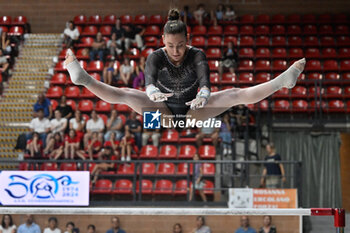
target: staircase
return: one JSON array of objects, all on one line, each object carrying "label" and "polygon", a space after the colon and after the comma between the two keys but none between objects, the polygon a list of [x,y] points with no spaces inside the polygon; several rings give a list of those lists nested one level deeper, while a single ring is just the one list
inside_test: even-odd
[{"label": "staircase", "polygon": [[[32,119],[33,110],[33,106],[37,99],[39,93],[43,92],[48,84],[50,77],[49,71],[54,65],[54,60],[53,58],[57,56],[59,47],[61,43],[61,39],[60,34],[26,34],[24,42],[20,49],[20,54],[16,60],[12,75],[0,101],[0,159],[14,159],[18,158],[19,152],[14,150],[17,138],[19,134],[27,132],[29,124]],[[15,168],[16,166],[0,163],[0,169],[8,169]]]}]

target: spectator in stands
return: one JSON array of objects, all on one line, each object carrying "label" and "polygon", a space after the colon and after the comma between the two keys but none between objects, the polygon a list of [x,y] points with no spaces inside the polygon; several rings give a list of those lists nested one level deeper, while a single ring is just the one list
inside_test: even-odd
[{"label": "spectator in stands", "polygon": [[119,78],[119,67],[115,69],[114,67],[114,63],[112,60],[105,68],[104,66],[103,75],[103,80],[100,81],[102,81],[109,85],[113,85],[111,84],[116,83]]},{"label": "spectator in stands", "polygon": [[239,106],[235,106],[230,109],[230,115],[233,119],[234,117],[234,122],[235,132],[239,133],[238,134],[238,137],[242,139],[244,138],[245,124],[248,121],[249,124],[249,119],[251,115],[251,113],[249,109],[244,105],[237,105]]},{"label": "spectator in stands", "polygon": [[173,233],[182,233],[182,227],[180,223],[176,223],[175,225],[174,223],[173,229]]},{"label": "spectator in stands", "polygon": [[95,225],[91,224],[89,224],[87,228],[87,233],[95,233],[96,232],[96,228]]},{"label": "spectator in stands", "polygon": [[51,159],[57,160],[63,153],[64,151],[64,143],[62,135],[59,133],[55,133],[54,135],[49,141],[44,150],[44,154]]},{"label": "spectator in stands", "polygon": [[233,151],[231,149],[232,137],[232,132],[231,134],[232,129],[232,125],[229,114],[228,112],[225,112],[222,117],[222,122],[219,135],[222,140],[223,148],[223,154],[229,154]]},{"label": "spectator in stands", "polygon": [[147,145],[149,138],[152,138],[152,142],[154,146],[158,147],[159,145],[159,141],[161,136],[160,131],[160,129],[151,130],[149,129],[144,129],[142,135],[142,146],[143,146]]},{"label": "spectator in stands", "polygon": [[80,142],[78,137],[73,129],[70,129],[68,134],[65,138],[65,142],[64,151],[65,159],[74,159],[75,155],[76,155],[83,160],[85,160],[85,153],[81,150],[79,150],[80,146]]},{"label": "spectator in stands", "polygon": [[30,139],[33,133],[36,132],[40,135],[40,138],[44,144],[46,142],[47,134],[49,133],[50,129],[50,121],[46,118],[44,116],[44,111],[43,109],[39,109],[37,113],[37,117],[31,120],[30,124],[29,125],[30,131],[27,135],[27,140]]},{"label": "spectator in stands", "polygon": [[205,9],[205,5],[201,3],[197,5],[197,9],[193,12],[194,17],[196,21],[199,25],[203,25],[203,22],[206,17],[208,17],[208,14]]},{"label": "spectator in stands", "polygon": [[116,135],[116,139],[119,140],[123,135],[123,122],[120,116],[118,116],[118,113],[116,109],[112,110],[110,117],[107,122],[106,129],[107,131],[105,135],[104,136],[105,141],[108,141],[110,137],[111,133],[113,133]]},{"label": "spectator in stands", "polygon": [[199,148],[203,143],[203,139],[206,138],[211,138],[212,140],[212,144],[215,146],[217,146],[217,144],[219,136],[219,129],[212,127],[203,127],[199,130],[201,131],[196,135],[196,143]]},{"label": "spectator in stands", "polygon": [[198,216],[196,219],[196,228],[193,229],[191,233],[211,233],[211,230],[209,226],[205,225],[205,220],[204,216]]},{"label": "spectator in stands", "polygon": [[249,223],[249,219],[248,216],[242,216],[240,221],[241,223],[241,227],[236,230],[235,233],[256,233],[256,230],[250,227]]},{"label": "spectator in stands", "polygon": [[136,112],[134,111],[133,110],[130,114],[130,118],[126,121],[125,128],[125,132],[128,131],[134,136],[137,147],[140,149],[142,145],[142,125],[140,121],[136,119]]},{"label": "spectator in stands", "polygon": [[144,75],[145,69],[145,57],[141,56],[139,61],[136,67],[135,72],[136,74],[133,80],[133,88],[138,89],[136,88],[144,87],[145,85],[145,79]]},{"label": "spectator in stands", "polygon": [[125,32],[124,30],[125,42],[125,48],[127,52],[129,50],[132,43],[136,43],[139,50],[143,50],[144,43],[143,42],[142,36],[145,31],[145,29],[144,28],[136,27],[132,24],[128,24],[124,26]]},{"label": "spectator in stands", "polygon": [[[101,163],[97,163],[94,167],[91,173],[92,179],[92,184],[95,184],[101,171],[114,171],[116,170],[116,166],[117,164],[112,162],[110,163],[105,162]],[[98,160],[115,160],[117,159],[113,152],[113,151],[112,147],[108,146],[105,146],[98,154]]]},{"label": "spectator in stands", "polygon": [[27,216],[26,214],[26,222],[19,226],[17,233],[41,233],[41,229],[40,229],[39,225],[38,225],[34,222],[34,218],[33,215],[28,214]]},{"label": "spectator in stands", "polygon": [[38,101],[34,104],[34,117],[38,116],[36,115],[39,110],[39,109],[43,109],[44,113],[44,117],[51,119],[52,117],[52,108],[50,100],[47,97],[46,99],[45,93],[40,93],[38,97]]},{"label": "spectator in stands", "polygon": [[226,21],[232,21],[236,20],[237,16],[235,13],[235,12],[232,5],[227,5],[229,6],[226,6],[225,12],[223,16],[223,19]]},{"label": "spectator in stands", "polygon": [[272,217],[267,215],[263,217],[263,225],[258,232],[259,233],[277,233],[276,227],[272,225]]},{"label": "spectator in stands", "polygon": [[66,231],[63,233],[79,233],[79,228],[76,228],[74,223],[72,222],[68,222],[66,225]]},{"label": "spectator in stands", "polygon": [[10,65],[7,58],[4,54],[4,53],[2,49],[0,49],[0,70],[2,77],[3,80],[6,81],[8,80],[8,73],[10,66]]},{"label": "spectator in stands", "polygon": [[92,42],[92,47],[90,51],[90,61],[96,60],[95,59],[97,55],[99,59],[99,60],[103,62],[104,60],[106,45],[106,43],[102,36],[102,33],[100,32],[99,31],[96,35],[96,37],[93,43]]},{"label": "spectator in stands", "polygon": [[125,40],[119,39],[118,41],[117,36],[117,34],[116,33],[112,33],[111,38],[107,43],[107,48],[111,56],[111,60],[114,60],[121,57],[124,54],[125,50],[125,44],[122,42]]},{"label": "spectator in stands", "polygon": [[73,48],[76,43],[77,43],[79,39],[80,33],[78,29],[75,25],[73,21],[69,21],[67,24],[67,26],[64,31],[64,43],[66,44],[66,48]]},{"label": "spectator in stands", "polygon": [[62,115],[60,111],[59,110],[55,110],[54,114],[55,116],[55,118],[50,121],[50,132],[47,137],[46,142],[46,144],[47,146],[51,138],[55,133],[59,133],[63,136],[67,127],[67,120],[66,118],[62,118]]},{"label": "spectator in stands", "polygon": [[72,107],[66,103],[67,101],[67,100],[66,96],[63,95],[60,100],[60,102],[58,106],[57,106],[55,110],[57,110],[61,112],[62,117],[67,119],[67,120],[71,118],[72,117],[74,113]]},{"label": "spectator in stands", "polygon": [[113,216],[111,220],[112,226],[112,228],[106,231],[108,232],[105,233],[127,233],[122,229],[120,227],[120,221],[118,217],[114,216],[114,218]]},{"label": "spectator in stands", "polygon": [[11,51],[12,49],[10,43],[10,39],[6,31],[3,31],[1,34],[1,49],[2,49],[4,54],[7,55],[11,55]]},{"label": "spectator in stands", "polygon": [[43,142],[42,141],[39,134],[35,132],[33,135],[32,139],[28,140],[27,143],[26,149],[28,154],[29,154],[31,158],[37,159],[42,157]]},{"label": "spectator in stands", "polygon": [[120,68],[120,78],[124,85],[128,86],[134,72],[134,68],[130,63],[130,59],[128,58],[124,58],[123,63]]},{"label": "spectator in stands", "polygon": [[276,151],[275,147],[273,143],[270,143],[266,145],[266,150],[268,154],[265,158],[264,160],[272,163],[267,163],[265,164],[265,168],[263,170],[261,181],[261,186],[267,185],[266,186],[266,188],[280,188],[281,186],[281,180],[284,184],[286,182],[284,166],[280,163],[277,161],[281,161],[281,157]]},{"label": "spectator in stands", "polygon": [[16,226],[13,221],[12,216],[8,214],[4,214],[6,215],[3,215],[0,227],[0,232],[3,233],[15,233],[16,231]]},{"label": "spectator in stands", "polygon": [[78,136],[80,142],[82,140],[84,136],[85,122],[84,118],[82,116],[81,112],[78,110],[76,110],[74,115],[75,117],[69,120],[69,129],[71,129],[75,130],[77,136]]},{"label": "spectator in stands", "polygon": [[223,18],[225,11],[225,6],[222,4],[218,4],[215,11],[211,11],[211,19],[213,20],[213,24],[216,26],[218,25],[218,21],[222,21],[223,19]]},{"label": "spectator in stands", "polygon": [[183,11],[181,11],[180,15],[182,18],[183,22],[187,25],[189,24],[189,21],[190,23],[193,17],[192,14],[189,9],[189,7],[190,6],[186,5],[183,7]]},{"label": "spectator in stands", "polygon": [[131,153],[132,153],[135,146],[135,139],[133,135],[132,135],[128,129],[127,131],[126,129],[125,134],[121,140],[120,144],[121,152],[121,161],[130,161],[131,159]]},{"label": "spectator in stands", "polygon": [[[190,201],[192,201],[194,193],[194,191],[198,191],[203,201],[203,202],[207,202],[207,199],[205,194],[203,190],[205,183],[205,182],[203,179],[203,174],[202,163],[195,163],[194,166],[194,182],[195,180],[194,186],[195,190],[193,190],[193,185],[190,186],[189,202]],[[199,161],[200,159],[198,154],[196,153],[193,158],[194,161]]]},{"label": "spectator in stands", "polygon": [[61,230],[58,228],[57,227],[58,222],[56,217],[50,217],[48,220],[48,226],[50,227],[45,228],[43,233],[61,233]]},{"label": "spectator in stands", "polygon": [[125,29],[121,26],[121,22],[120,18],[118,18],[117,17],[116,22],[115,26],[112,29],[111,33],[114,34],[116,34],[116,40],[121,44],[125,51]]},{"label": "spectator in stands", "polygon": [[93,155],[98,154],[102,148],[102,142],[100,139],[99,141],[98,132],[92,132],[92,135],[91,140],[88,141],[87,147],[86,149],[88,153],[90,160],[93,160]]},{"label": "spectator in stands", "polygon": [[238,61],[238,55],[236,51],[233,46],[233,42],[229,41],[227,45],[227,47],[226,51],[223,51],[223,56],[219,64],[219,71],[220,81],[222,78],[222,74],[223,76],[224,69],[228,69],[231,74],[234,74],[237,67]]},{"label": "spectator in stands", "polygon": [[110,135],[109,140],[107,141],[105,141],[104,146],[108,146],[112,147],[112,148],[114,155],[119,156],[120,142],[117,138],[115,133],[113,131]]},{"label": "spectator in stands", "polygon": [[99,117],[98,116],[95,110],[94,109],[91,113],[91,118],[87,121],[86,128],[86,132],[84,136],[84,145],[86,148],[88,144],[88,140],[90,140],[93,132],[98,132],[99,134],[100,141],[103,141],[103,133],[105,126],[104,121]]}]

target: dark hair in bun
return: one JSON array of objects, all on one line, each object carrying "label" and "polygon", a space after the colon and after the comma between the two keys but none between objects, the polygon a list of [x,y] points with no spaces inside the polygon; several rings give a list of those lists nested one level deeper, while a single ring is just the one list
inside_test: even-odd
[{"label": "dark hair in bun", "polygon": [[180,14],[178,10],[179,9],[171,9],[168,14],[168,20],[164,27],[164,34],[184,34],[186,37],[187,35],[187,28],[186,24],[181,21],[180,18]]}]

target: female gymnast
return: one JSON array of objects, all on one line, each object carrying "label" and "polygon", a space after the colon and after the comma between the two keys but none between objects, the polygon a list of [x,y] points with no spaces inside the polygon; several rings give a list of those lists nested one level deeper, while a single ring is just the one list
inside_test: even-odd
[{"label": "female gymnast", "polygon": [[233,88],[211,93],[210,92],[209,69],[205,54],[201,50],[187,45],[187,27],[179,18],[179,13],[175,8],[169,11],[168,21],[164,27],[164,33],[162,36],[165,46],[155,51],[147,57],[145,70],[146,88],[146,92],[130,88],[121,88],[113,87],[98,81],[91,77],[86,71],[82,69],[71,50],[68,50],[66,57],[65,64],[70,75],[72,82],[77,85],[83,85],[100,98],[107,102],[114,104],[125,104],[141,115],[145,107],[149,111],[155,111],[160,108],[163,114],[172,115],[184,115],[199,120],[205,120],[212,117],[215,117],[233,106],[241,104],[250,104],[258,102],[284,87],[292,89],[295,85],[298,77],[303,70],[306,62],[304,58],[297,61],[281,74],[272,80],[258,85],[246,88]]}]

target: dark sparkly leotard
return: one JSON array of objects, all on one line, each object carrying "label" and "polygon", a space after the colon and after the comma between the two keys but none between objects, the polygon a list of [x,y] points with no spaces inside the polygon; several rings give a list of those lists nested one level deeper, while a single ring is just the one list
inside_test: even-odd
[{"label": "dark sparkly leotard", "polygon": [[148,56],[145,68],[145,76],[146,86],[152,84],[158,88],[162,93],[174,93],[174,95],[164,102],[174,115],[180,114],[185,116],[189,109],[189,107],[185,103],[194,99],[195,99],[199,88],[205,86],[210,89],[209,68],[205,54],[200,50],[193,47],[189,47],[185,55],[183,63],[177,66],[171,63],[165,51],[160,48]]}]

